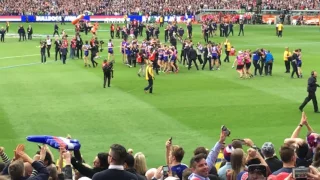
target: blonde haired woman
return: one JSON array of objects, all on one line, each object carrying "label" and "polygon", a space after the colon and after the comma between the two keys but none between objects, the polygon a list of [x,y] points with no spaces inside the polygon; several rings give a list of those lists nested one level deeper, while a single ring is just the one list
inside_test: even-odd
[{"label": "blonde haired woman", "polygon": [[227,180],[235,180],[237,179],[237,175],[241,172],[245,170],[246,156],[243,150],[238,148],[233,151],[232,150],[231,157],[231,161],[230,159],[232,169],[227,171]]},{"label": "blonde haired woman", "polygon": [[147,167],[145,155],[141,152],[139,152],[135,154],[134,157],[135,161],[134,164],[134,168],[135,168],[137,173],[143,176],[145,176],[145,175],[147,171]]}]

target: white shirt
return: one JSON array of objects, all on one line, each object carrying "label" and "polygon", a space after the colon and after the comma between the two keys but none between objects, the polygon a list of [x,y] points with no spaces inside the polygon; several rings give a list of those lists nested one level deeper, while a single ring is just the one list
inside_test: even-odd
[{"label": "white shirt", "polygon": [[120,170],[124,170],[124,167],[121,165],[109,165],[109,168],[107,169],[113,169]]},{"label": "white shirt", "polygon": [[47,39],[46,41],[47,45],[51,45],[51,39]]}]

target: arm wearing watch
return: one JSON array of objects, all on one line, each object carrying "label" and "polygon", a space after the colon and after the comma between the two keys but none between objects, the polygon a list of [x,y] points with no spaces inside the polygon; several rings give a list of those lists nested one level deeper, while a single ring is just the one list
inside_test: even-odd
[{"label": "arm wearing watch", "polygon": [[303,126],[302,124],[299,124],[293,132],[291,136],[291,138],[298,138],[298,137],[300,133],[301,129]]}]

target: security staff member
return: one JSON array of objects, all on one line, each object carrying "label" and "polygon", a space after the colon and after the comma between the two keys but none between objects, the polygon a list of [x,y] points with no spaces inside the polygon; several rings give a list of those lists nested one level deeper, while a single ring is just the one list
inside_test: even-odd
[{"label": "security staff member", "polygon": [[192,46],[191,46],[188,52],[188,60],[189,58],[188,70],[192,69],[191,68],[191,66],[192,60],[195,65],[198,71],[199,69],[196,61],[197,57],[197,53],[195,49],[194,50]]},{"label": "security staff member", "polygon": [[21,24],[18,30],[19,38],[19,43],[22,39],[24,42],[25,38],[25,30]]},{"label": "security staff member", "polygon": [[244,35],[244,25],[242,20],[239,25],[240,28],[238,36],[240,36],[241,32],[242,32],[243,37]]},{"label": "security staff member", "polygon": [[104,74],[104,82],[103,87],[106,88],[106,83],[108,80],[108,87],[110,87],[110,82],[112,77],[113,79],[113,62],[111,61],[108,62],[107,60],[104,60],[102,65],[102,69]]},{"label": "security staff member", "polygon": [[229,57],[229,56],[231,49],[231,44],[227,38],[224,44],[225,46],[225,52],[226,56],[224,60],[224,62],[230,62]]},{"label": "security staff member", "polygon": [[209,36],[210,30],[209,26],[206,25],[204,31],[204,39],[207,44],[209,41]]},{"label": "security staff member", "polygon": [[277,28],[278,30],[278,37],[282,37],[283,25],[284,24],[280,23]]},{"label": "security staff member", "polygon": [[305,99],[304,101],[299,108],[300,111],[303,111],[303,109],[310,100],[312,100],[314,108],[314,112],[319,113],[318,108],[318,106],[316,96],[315,92],[316,94],[317,87],[320,87],[318,83],[317,85],[317,73],[316,71],[312,71],[311,73],[311,77],[308,80],[308,85],[307,89],[308,95]]},{"label": "security staff member", "polygon": [[289,50],[288,46],[287,48],[286,46],[284,53],[283,57],[284,55],[284,62],[286,70],[285,73],[290,73],[290,64],[291,56],[292,56],[290,51]]},{"label": "security staff member", "polygon": [[153,69],[153,64],[154,63],[150,62],[146,69],[146,79],[148,82],[148,86],[144,88],[145,94],[146,92],[147,94],[148,90],[151,95],[153,92],[153,82],[155,79]]},{"label": "security staff member", "polygon": [[0,42],[4,42],[4,38],[6,31],[3,26],[0,30]]}]

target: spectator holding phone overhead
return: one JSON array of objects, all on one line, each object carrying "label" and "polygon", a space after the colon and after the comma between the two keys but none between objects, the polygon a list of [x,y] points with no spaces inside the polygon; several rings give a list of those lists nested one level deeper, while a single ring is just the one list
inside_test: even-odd
[{"label": "spectator holding phone overhead", "polygon": [[185,169],[189,167],[188,166],[184,164],[181,163],[183,159],[185,151],[184,150],[182,147],[176,145],[172,145],[172,136],[166,143],[166,161],[171,171],[173,176],[176,176],[182,179],[182,174]]}]

